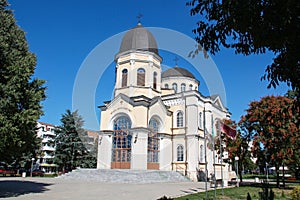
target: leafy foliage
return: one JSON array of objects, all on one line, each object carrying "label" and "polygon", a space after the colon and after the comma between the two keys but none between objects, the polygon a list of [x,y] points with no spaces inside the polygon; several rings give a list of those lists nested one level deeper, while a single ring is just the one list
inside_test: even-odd
[{"label": "leafy foliage", "polygon": [[[267,96],[258,101],[251,102],[246,115],[242,117],[240,124],[246,124],[245,129],[253,140],[253,145],[252,150],[256,156],[261,155],[260,152],[264,151],[263,155],[268,163],[275,166],[278,171],[279,166],[288,165],[299,165],[300,133],[299,124],[299,107],[294,108],[294,99],[278,96]],[[279,185],[279,178],[277,175],[277,185]]]},{"label": "leafy foliage", "polygon": [[269,81],[269,87],[276,87],[281,82],[285,82],[299,93],[300,85],[300,68],[299,64],[300,57],[298,50],[300,41],[299,6],[299,2],[295,0],[284,1],[280,0],[253,0],[249,1],[237,0],[231,0],[223,1],[213,0],[209,1],[203,0],[191,0],[186,4],[191,7],[190,13],[192,16],[196,15],[200,15],[200,19],[197,23],[197,27],[193,31],[196,35],[196,40],[203,48],[213,54],[220,51],[220,47],[231,48],[238,54],[248,55],[253,54],[261,54],[270,51],[274,53],[274,58],[273,63],[267,66],[263,78]]},{"label": "leafy foliage", "polygon": [[300,186],[296,186],[293,190],[291,195],[292,197],[292,199],[300,199]]},{"label": "leafy foliage", "polygon": [[72,112],[68,109],[65,114],[63,114],[61,119],[62,125],[56,128],[55,132],[56,136],[53,142],[56,148],[54,158],[54,162],[60,166],[60,168],[70,170],[74,169],[77,167],[95,167],[96,163],[96,156],[95,151],[87,148],[87,135],[86,131],[82,128],[83,124],[83,120],[81,116],[79,116],[77,111]]},{"label": "leafy foliage", "polygon": [[0,161],[12,164],[12,163],[17,164],[27,159],[31,160],[37,154],[40,144],[35,131],[36,123],[40,116],[43,114],[41,102],[45,99],[45,87],[43,87],[44,81],[33,77],[36,64],[36,56],[30,52],[28,46],[24,33],[16,23],[16,21],[11,10],[7,9],[8,4],[6,0],[0,0],[0,139]]}]

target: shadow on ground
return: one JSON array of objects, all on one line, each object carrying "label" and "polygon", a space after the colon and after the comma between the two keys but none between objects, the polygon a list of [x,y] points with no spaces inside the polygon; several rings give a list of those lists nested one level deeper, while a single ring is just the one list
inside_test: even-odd
[{"label": "shadow on ground", "polygon": [[32,193],[42,193],[48,190],[46,187],[52,185],[50,184],[41,183],[28,181],[8,180],[3,180],[5,181],[0,181],[0,198],[16,197],[18,196],[27,194]]}]

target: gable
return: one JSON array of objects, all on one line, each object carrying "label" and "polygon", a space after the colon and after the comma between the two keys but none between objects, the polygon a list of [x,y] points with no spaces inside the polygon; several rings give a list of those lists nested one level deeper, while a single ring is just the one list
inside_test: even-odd
[{"label": "gable", "polygon": [[162,97],[156,97],[153,99],[152,100],[150,104],[150,109],[152,109],[156,108],[160,110],[165,114],[169,116],[173,115],[172,114],[170,110],[169,111],[169,107],[164,104],[161,98]]},{"label": "gable", "polygon": [[214,106],[224,111],[228,111],[227,110],[224,106],[219,95],[215,95],[213,96],[212,97],[213,102],[212,100],[212,102]]}]

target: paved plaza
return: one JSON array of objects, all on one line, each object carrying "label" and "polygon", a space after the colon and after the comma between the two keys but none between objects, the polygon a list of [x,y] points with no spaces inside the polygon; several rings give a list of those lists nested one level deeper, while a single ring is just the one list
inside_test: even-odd
[{"label": "paved plaza", "polygon": [[160,183],[146,183],[142,184],[126,183],[106,183],[94,181],[82,180],[72,180],[56,178],[32,178],[28,177],[24,178],[20,177],[0,177],[0,198],[11,199],[15,200],[19,199],[26,200],[69,200],[79,200],[83,199],[92,200],[112,200],[116,199],[145,200],[152,200],[157,199],[165,195],[169,197],[174,197],[197,192],[204,191],[205,185],[203,182],[196,182]]}]

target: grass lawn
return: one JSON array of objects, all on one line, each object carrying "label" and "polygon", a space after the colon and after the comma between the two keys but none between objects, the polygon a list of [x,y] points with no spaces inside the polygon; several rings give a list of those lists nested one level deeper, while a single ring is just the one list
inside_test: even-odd
[{"label": "grass lawn", "polygon": [[[232,188],[228,188],[224,189],[224,194],[222,197],[222,191],[221,189],[217,189],[216,196],[215,200],[238,200],[247,199],[247,194],[249,193],[250,195],[252,200],[257,200],[259,199],[259,195],[258,193],[262,191],[262,188],[258,185],[254,185],[252,186],[244,186]],[[279,200],[291,200],[291,194],[293,187],[294,186],[290,186],[285,189],[272,188],[273,191],[275,195],[274,199]],[[201,200],[205,199],[206,195],[205,191],[200,193],[194,194],[176,198],[176,200]],[[214,199],[214,190],[208,191],[208,195],[209,199]]]}]

